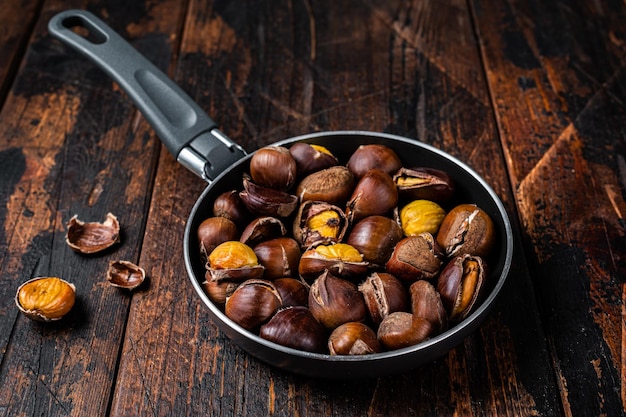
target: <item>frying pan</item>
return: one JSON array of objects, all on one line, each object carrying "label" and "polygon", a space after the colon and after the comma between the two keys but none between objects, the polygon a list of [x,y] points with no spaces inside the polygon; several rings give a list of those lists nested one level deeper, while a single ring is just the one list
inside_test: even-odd
[{"label": "frying pan", "polygon": [[217,129],[217,124],[179,87],[102,21],[92,14],[81,10],[67,10],[56,15],[50,20],[48,28],[51,34],[96,64],[114,80],[131,98],[168,149],[180,163],[209,183],[194,205],[184,231],[184,261],[192,285],[200,301],[206,305],[212,320],[233,342],[255,357],[277,368],[312,377],[335,378],[377,377],[407,371],[432,361],[444,355],[477,329],[487,316],[507,280],[513,255],[513,242],[511,226],[504,206],[492,188],[475,172],[462,162],[440,150],[414,140],[394,135],[361,131],[340,131],[313,133],[279,141],[274,144],[288,147],[297,142],[305,142],[325,146],[344,163],[359,145],[375,143],[387,145],[396,151],[405,166],[421,166],[437,168],[445,171],[453,178],[457,189],[455,197],[457,203],[475,203],[488,213],[494,221],[499,243],[490,262],[490,290],[482,303],[463,321],[441,334],[417,345],[388,352],[359,356],[336,356],[300,351],[267,341],[235,324],[209,299],[202,286],[205,276],[204,264],[199,253],[196,231],[200,223],[212,214],[212,203],[220,193],[240,188],[242,176],[248,169],[251,156]]}]

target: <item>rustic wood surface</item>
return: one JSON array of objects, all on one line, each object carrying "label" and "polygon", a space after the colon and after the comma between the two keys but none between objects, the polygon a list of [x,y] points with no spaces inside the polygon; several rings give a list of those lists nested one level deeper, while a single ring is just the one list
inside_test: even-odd
[{"label": "rustic wood surface", "polygon": [[[539,0],[285,1],[159,0],[134,2],[77,0],[0,0],[0,225],[0,416],[163,416],[232,415],[321,416],[620,416],[626,411],[626,265],[626,25],[626,4],[620,0]],[[511,277],[494,310],[478,331],[441,359],[403,374],[361,381],[314,380],[272,368],[242,351],[217,329],[189,283],[183,264],[183,230],[192,207],[206,185],[174,160],[127,97],[104,73],[47,34],[47,23],[55,13],[71,8],[88,9],[103,19],[187,91],[220,125],[221,130],[249,151],[284,138],[317,131],[354,129],[393,133],[435,145],[471,165],[498,192],[514,224],[516,248]],[[24,281],[39,275],[63,276],[77,285],[77,306],[59,323],[40,324],[20,314],[14,304],[15,289]],[[116,214],[122,222],[122,243],[99,256],[76,255],[65,243],[66,223],[74,213],[88,221],[101,221],[108,211]],[[149,281],[134,294],[110,287],[103,278],[110,260],[134,261],[146,269]]]}]

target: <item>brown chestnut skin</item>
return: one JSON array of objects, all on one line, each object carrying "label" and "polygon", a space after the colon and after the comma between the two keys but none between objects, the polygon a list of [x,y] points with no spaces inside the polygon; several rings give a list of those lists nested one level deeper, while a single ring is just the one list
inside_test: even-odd
[{"label": "brown chestnut skin", "polygon": [[206,276],[206,280],[202,284],[202,285],[211,301],[218,306],[223,307],[225,304],[226,300],[235,290],[240,284],[240,283],[233,281],[223,280],[219,281],[211,280],[211,275],[207,272]]},{"label": "brown chestnut skin", "polygon": [[365,261],[369,262],[371,267],[375,268],[379,267],[383,267],[390,257],[396,244],[404,237],[401,226],[394,220],[384,216],[374,215],[366,217],[355,224],[349,234],[347,238],[346,242],[357,249],[362,254]]},{"label": "brown chestnut skin", "polygon": [[308,306],[308,300],[309,286],[300,280],[295,278],[287,277],[279,278],[273,281],[274,285],[281,297],[283,307],[294,306]]},{"label": "brown chestnut skin", "polygon": [[309,308],[317,320],[327,328],[332,330],[344,323],[353,321],[362,322],[367,318],[367,312],[364,300],[362,295],[358,290],[356,284],[333,275],[326,271],[312,283],[309,293]]},{"label": "brown chestnut skin", "polygon": [[258,330],[261,325],[268,321],[282,305],[282,300],[274,285],[269,281],[257,279],[253,279],[244,282],[226,299],[225,308],[225,313],[227,317],[247,330],[254,331]]},{"label": "brown chestnut skin", "polygon": [[215,216],[224,217],[234,222],[240,230],[248,224],[252,217],[239,196],[239,190],[230,190],[219,195],[215,200],[213,204],[213,215]]},{"label": "brown chestnut skin", "polygon": [[433,328],[431,323],[426,319],[419,317],[414,317],[413,314],[406,312],[396,312],[387,316],[381,323],[377,332],[378,339],[386,350],[393,350],[407,347],[415,345],[428,339],[432,332]]},{"label": "brown chestnut skin", "polygon": [[357,178],[360,178],[373,169],[378,169],[383,171],[390,175],[394,174],[402,167],[402,163],[399,157],[394,150],[384,145],[377,144],[360,145],[350,157],[346,165]]},{"label": "brown chestnut skin", "polygon": [[318,353],[327,353],[327,330],[314,318],[309,309],[303,306],[292,306],[280,310],[265,324],[260,329],[259,336],[265,339],[284,346],[303,351]]},{"label": "brown chestnut skin", "polygon": [[443,254],[431,233],[424,233],[417,236],[406,237],[397,244],[390,258],[386,264],[386,271],[390,273],[402,281],[409,284],[420,279],[434,279],[439,273],[443,263]]},{"label": "brown chestnut skin", "polygon": [[454,195],[455,187],[453,179],[444,171],[427,167],[417,167],[415,168],[401,168],[394,174],[393,179],[397,186],[401,196],[411,200],[423,199],[441,203],[448,201]]},{"label": "brown chestnut skin", "polygon": [[269,216],[265,216],[257,218],[249,223],[244,229],[239,239],[239,241],[253,247],[264,241],[273,239],[278,237],[282,237],[287,234],[287,230],[283,222],[277,218]]},{"label": "brown chestnut skin", "polygon": [[415,317],[421,317],[430,321],[433,326],[433,333],[438,334],[446,330],[448,325],[447,313],[444,307],[443,303],[439,294],[435,288],[430,282],[423,280],[419,280],[409,286],[409,291],[411,299],[411,310]]},{"label": "brown chestnut skin", "polygon": [[484,284],[487,276],[487,268],[481,257],[469,255],[464,255],[453,258],[442,271],[437,282],[437,289],[448,314],[450,321],[454,322],[458,322],[467,317],[478,303],[482,296],[485,286]]},{"label": "brown chestnut skin", "polygon": [[441,223],[437,236],[437,240],[440,246],[445,250],[446,256],[451,257],[469,254],[486,258],[490,253],[495,241],[495,228],[492,220],[486,212],[473,204],[461,204],[450,210]]},{"label": "brown chestnut skin", "polygon": [[359,284],[358,289],[363,295],[369,314],[371,321],[377,326],[381,323],[384,318],[390,314],[397,311],[407,311],[409,304],[409,297],[406,289],[402,282],[390,274],[382,272],[372,272],[363,282]]},{"label": "brown chestnut skin", "polygon": [[296,210],[298,203],[298,197],[287,192],[268,187],[262,186],[255,183],[246,175],[244,175],[243,182],[243,190],[239,192],[239,196],[246,207],[251,213],[257,216],[267,216],[283,218],[288,217]]},{"label": "brown chestnut skin", "polygon": [[281,237],[269,240],[260,243],[253,248],[259,262],[265,268],[263,276],[264,279],[272,280],[283,277],[290,277],[297,274],[301,254],[299,244],[295,239],[288,237]]},{"label": "brown chestnut skin", "polygon": [[328,348],[331,355],[363,355],[381,352],[382,348],[375,332],[369,327],[363,323],[359,322],[349,322],[341,325],[333,330],[328,340]]},{"label": "brown chestnut skin", "polygon": [[256,151],[251,157],[249,169],[252,180],[257,184],[266,187],[282,191],[286,191],[295,183],[297,175],[297,169],[296,162],[289,150],[285,147],[279,146],[266,146]]},{"label": "brown chestnut skin", "polygon": [[351,194],[356,183],[354,176],[345,166],[334,166],[323,170],[312,173],[301,180],[296,189],[296,194],[299,198],[301,202],[308,201],[323,201],[333,205],[344,206]]},{"label": "brown chestnut skin", "polygon": [[363,175],[357,184],[347,204],[346,214],[350,223],[354,224],[365,217],[373,215],[384,215],[392,212],[398,205],[398,193],[397,188],[390,175],[378,169],[372,169]]},{"label": "brown chestnut skin", "polygon": [[234,222],[224,217],[217,216],[207,218],[198,226],[197,233],[201,254],[206,258],[211,251],[221,243],[231,240],[236,240],[239,234],[238,229]]},{"label": "brown chestnut skin", "polygon": [[292,156],[296,162],[297,170],[297,174],[300,179],[312,173],[338,165],[339,163],[337,158],[325,148],[315,145],[302,142],[298,142],[291,146],[289,149]]}]

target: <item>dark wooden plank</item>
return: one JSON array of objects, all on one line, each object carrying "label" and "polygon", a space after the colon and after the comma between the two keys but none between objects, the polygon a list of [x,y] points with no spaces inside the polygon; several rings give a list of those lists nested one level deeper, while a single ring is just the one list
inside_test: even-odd
[{"label": "dark wooden plank", "polygon": [[564,409],[567,415],[623,415],[626,405],[624,363],[624,285],[626,248],[624,244],[626,204],[624,200],[624,127],[626,123],[626,72],[624,23],[626,8],[621,1],[574,2],[568,1],[516,1],[495,3],[477,0],[472,2],[490,86],[529,251],[551,352],[556,366],[555,378],[561,386]]},{"label": "dark wooden plank", "polygon": [[[323,4],[282,2],[232,2],[190,1],[176,79],[221,124],[223,131],[250,151],[282,138],[318,130],[365,129],[403,134],[441,147],[473,165],[496,188],[515,218],[514,199],[511,193],[468,11],[462,2],[327,2]],[[204,184],[176,164],[173,157],[162,153],[140,261],[149,271],[151,287],[133,298],[112,408],[113,415],[197,415],[211,410],[214,415],[294,415],[311,416],[384,415],[558,415],[561,411],[522,250],[517,253],[510,286],[492,315],[479,332],[439,361],[402,375],[366,381],[315,381],[270,368],[240,350],[214,327],[186,279],[182,257],[184,223]]]},{"label": "dark wooden plank", "polygon": [[[70,7],[88,8],[109,18],[112,26],[131,39],[136,46],[162,68],[167,68],[172,57],[172,42],[176,37],[182,9],[178,1],[124,4],[110,4],[52,1],[47,3],[35,28],[34,37],[0,116],[1,156],[9,168],[9,176],[2,175],[2,189],[7,203],[2,220],[3,259],[0,267],[3,352],[0,374],[0,409],[3,415],[20,416],[44,415],[105,416],[110,404],[131,295],[106,284],[106,272],[109,261],[115,259],[138,260],[155,168],[160,146],[128,100],[103,73],[48,35],[45,26],[54,13]],[[77,289],[77,305],[61,322],[50,325],[35,323],[16,313],[13,298],[18,285],[34,275],[56,275],[73,282]],[[73,214],[86,221],[102,221],[108,211],[117,215],[122,225],[122,244],[100,256],[80,256],[69,249],[64,240],[66,223]]]},{"label": "dark wooden plank", "polygon": [[36,0],[12,1],[0,1],[0,110],[11,82],[16,71],[34,24],[41,2]]}]

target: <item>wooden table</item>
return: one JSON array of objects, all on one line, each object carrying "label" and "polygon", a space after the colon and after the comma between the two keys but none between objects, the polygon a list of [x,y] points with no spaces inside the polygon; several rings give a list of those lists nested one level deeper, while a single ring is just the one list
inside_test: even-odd
[{"label": "wooden table", "polygon": [[[626,100],[626,8],[622,0],[323,1],[250,1],[154,0],[150,2],[2,0],[0,8],[0,336],[0,416],[194,416],[201,415],[354,416],[429,415],[452,416],[623,416],[626,405],[625,288]],[[130,101],[104,73],[47,34],[47,22],[57,12],[70,8],[87,9],[98,15],[169,75],[220,123],[221,130],[249,151],[284,138],[322,130],[371,130],[401,135],[434,145],[463,160],[484,177],[502,199],[513,221],[517,247],[510,279],[493,312],[477,332],[441,359],[405,374],[363,381],[318,381],[271,368],[241,350],[215,327],[190,285],[182,262],[183,231],[190,209],[206,184],[175,162]],[[29,277],[58,275],[76,284],[78,300],[70,315],[55,324],[35,323],[19,313],[13,302],[17,287]],[[116,213],[122,224],[122,242],[115,249],[96,256],[79,256],[65,244],[66,223],[75,214],[87,221],[101,221],[107,212]],[[132,294],[109,286],[104,277],[109,262],[115,258],[135,262],[147,269],[148,283]]]}]

